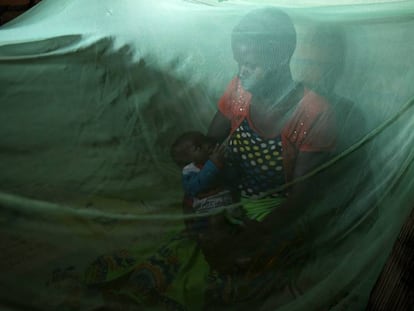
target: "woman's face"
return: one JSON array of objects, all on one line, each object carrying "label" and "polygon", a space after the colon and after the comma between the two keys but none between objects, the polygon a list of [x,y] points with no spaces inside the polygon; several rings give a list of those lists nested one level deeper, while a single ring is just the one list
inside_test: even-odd
[{"label": "woman's face", "polygon": [[247,91],[255,95],[263,86],[263,84],[266,84],[266,71],[263,65],[259,65],[258,59],[254,52],[243,44],[239,44],[233,47],[233,55],[235,60],[238,64],[239,68],[238,76],[240,80],[242,87]]},{"label": "woman's face", "polygon": [[232,42],[233,56],[239,67],[239,71],[238,76],[240,80],[242,87],[256,97],[266,98],[273,95],[277,92],[281,91],[285,82],[291,80],[291,76],[289,62],[289,57],[280,53],[270,51],[265,49],[261,50],[250,47],[241,42]]}]

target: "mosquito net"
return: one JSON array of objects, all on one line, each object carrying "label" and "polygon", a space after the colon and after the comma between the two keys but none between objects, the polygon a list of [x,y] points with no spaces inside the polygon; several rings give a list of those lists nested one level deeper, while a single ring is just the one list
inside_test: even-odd
[{"label": "mosquito net", "polygon": [[[1,305],[4,310],[309,310],[364,310],[376,279],[413,204],[413,104],[414,7],[411,1],[283,1],[222,1],[44,0],[30,11],[0,28],[0,224]],[[281,8],[292,28],[275,26],[282,42],[292,31],[294,52],[287,57],[292,80],[321,107],[333,111],[330,126],[319,129],[317,122],[306,129],[335,142],[327,158],[298,179],[283,180],[280,189],[310,178],[318,194],[295,208],[300,212],[284,221],[283,214],[277,216],[277,199],[272,195],[270,213],[247,221],[233,215],[235,207],[243,211],[244,201],[210,210],[209,214],[224,217],[225,229],[216,224],[212,233],[189,233],[188,224],[199,219],[198,214],[183,212],[182,172],[171,158],[170,147],[177,137],[187,131],[212,132],[211,124],[230,82],[242,79],[241,62],[231,50],[236,27],[252,11],[269,12]],[[268,214],[283,221],[283,230],[275,224],[268,240],[248,229],[251,223],[258,229]],[[258,248],[243,256],[234,249],[239,248],[245,230]],[[224,144],[233,150],[243,125]],[[253,59],[250,71],[268,66]],[[229,270],[220,267],[221,258],[228,258]],[[202,243],[199,237],[210,234],[215,237]],[[251,25],[261,24],[261,17]],[[307,151],[320,154],[321,149]]]}]

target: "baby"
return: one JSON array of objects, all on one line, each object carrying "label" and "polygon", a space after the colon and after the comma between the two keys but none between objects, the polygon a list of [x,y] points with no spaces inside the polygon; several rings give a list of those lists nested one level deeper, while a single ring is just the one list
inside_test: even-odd
[{"label": "baby", "polygon": [[[182,170],[182,181],[184,192],[184,209],[185,213],[208,213],[217,208],[230,205],[236,201],[235,195],[226,187],[225,183],[227,175],[224,170],[225,145],[218,145],[212,140],[201,133],[196,131],[186,132],[177,138],[171,147],[171,155],[173,160]],[[212,226],[216,227],[223,221],[224,217],[209,217],[209,221],[205,218],[201,218],[186,222],[187,227],[193,234],[195,230],[198,234],[207,229],[212,230]]]}]

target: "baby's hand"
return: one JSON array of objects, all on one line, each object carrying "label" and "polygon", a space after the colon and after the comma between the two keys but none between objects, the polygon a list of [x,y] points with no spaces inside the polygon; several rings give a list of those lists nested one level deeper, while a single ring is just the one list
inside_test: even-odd
[{"label": "baby's hand", "polygon": [[217,144],[210,155],[210,160],[216,164],[218,165],[222,165],[224,161],[225,153],[225,151],[226,149],[224,144]]}]

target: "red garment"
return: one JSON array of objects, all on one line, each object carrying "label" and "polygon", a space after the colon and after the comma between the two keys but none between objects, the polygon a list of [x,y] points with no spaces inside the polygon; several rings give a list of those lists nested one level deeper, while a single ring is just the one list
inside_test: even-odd
[{"label": "red garment", "polygon": [[[331,106],[326,99],[312,91],[305,88],[303,98],[298,104],[290,119],[286,123],[281,132],[284,168],[287,181],[291,181],[293,177],[293,172],[296,160],[299,152],[329,152],[334,150],[336,138],[335,121],[335,116]],[[250,116],[250,108],[251,94],[242,88],[238,78],[236,77],[230,83],[225,92],[219,101],[218,106],[219,111],[231,121],[231,132],[238,128],[241,123],[245,118],[251,123]]]}]

